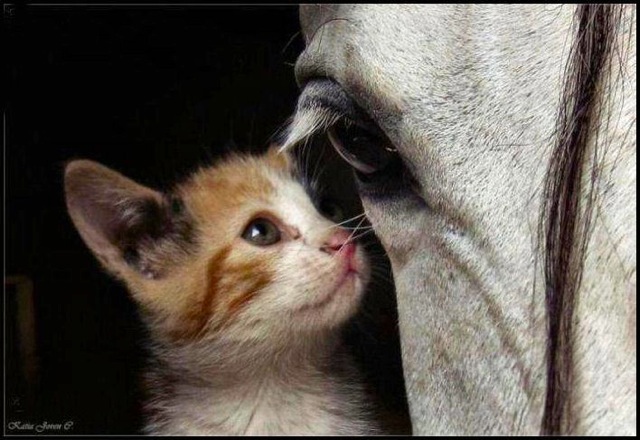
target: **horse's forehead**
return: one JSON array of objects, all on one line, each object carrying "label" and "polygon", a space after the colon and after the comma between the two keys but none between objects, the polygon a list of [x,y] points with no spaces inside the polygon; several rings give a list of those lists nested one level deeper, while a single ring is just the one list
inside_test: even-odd
[{"label": "horse's forehead", "polygon": [[[532,118],[540,124],[523,124],[525,106],[547,109],[545,116],[553,117],[566,57],[563,53],[571,23],[573,8],[541,5],[387,5],[319,5],[301,7],[300,17],[308,47],[298,60],[295,73],[301,84],[315,77],[330,77],[337,81],[357,103],[367,111],[387,133],[397,138],[410,136],[424,139],[455,134],[458,139],[467,135],[461,129],[476,124],[475,132],[503,133],[502,123],[516,127],[496,141],[507,144],[520,136],[517,127],[526,126],[530,137],[541,138],[548,135],[546,128],[554,123],[537,117]],[[404,139],[398,146],[411,145],[411,151],[405,151],[409,159],[419,161],[424,158],[422,145],[412,139]]]},{"label": "horse's forehead", "polygon": [[[513,70],[529,68],[544,58],[544,54],[552,51],[551,45],[561,49],[566,43],[567,32],[570,28],[573,11],[572,7],[536,5],[410,5],[307,5],[300,8],[300,20],[307,48],[297,62],[296,75],[302,84],[311,76],[331,76],[345,87],[361,89],[361,95],[378,95],[383,103],[394,102],[397,111],[399,103],[423,95],[425,88],[450,93],[459,87],[461,76],[472,74],[485,75],[476,82],[500,83],[501,76],[513,74]],[[357,101],[359,90],[349,90]]]},{"label": "horse's forehead", "polygon": [[[412,28],[416,32],[427,31],[441,23],[451,20],[452,22],[459,21],[468,9],[467,5],[378,5],[372,4],[366,5],[340,4],[334,5],[317,4],[313,5],[301,5],[300,10],[300,17],[301,27],[308,42],[320,28],[334,20],[352,22],[361,20],[393,23],[402,26],[414,24],[418,21],[424,25],[419,28]],[[358,29],[349,28],[346,33],[351,33],[355,31],[366,33],[370,32],[373,36],[380,33],[381,29],[358,26]]]},{"label": "horse's forehead", "polygon": [[[303,5],[300,10],[300,21],[308,48],[306,55],[309,62],[313,62],[322,57],[327,64],[334,62],[333,71],[355,71],[368,66],[352,63],[362,61],[356,57],[373,52],[386,58],[387,53],[393,53],[398,59],[398,64],[410,57],[412,62],[424,52],[428,55],[433,51],[440,51],[444,42],[452,50],[456,45],[456,35],[461,27],[466,28],[465,22],[468,14],[465,5],[374,5]],[[379,64],[394,60],[379,60]],[[431,57],[427,57],[424,61],[429,62]]]},{"label": "horse's forehead", "polygon": [[[345,87],[352,98],[369,111],[383,126],[388,116],[404,114],[406,109],[406,101],[421,94],[419,90],[430,80],[424,71],[435,71],[430,66],[443,61],[437,55],[445,39],[448,47],[444,56],[455,56],[455,37],[445,36],[454,28],[445,24],[456,6],[412,5],[308,5],[301,7],[300,19],[307,46],[296,65],[296,75],[299,82],[303,83],[310,78],[323,76],[332,78]],[[397,121],[386,124],[385,128],[394,127]]]}]

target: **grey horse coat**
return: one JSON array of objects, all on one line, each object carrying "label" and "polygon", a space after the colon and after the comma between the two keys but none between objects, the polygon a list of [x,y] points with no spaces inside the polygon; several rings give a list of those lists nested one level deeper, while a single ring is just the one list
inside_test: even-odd
[{"label": "grey horse coat", "polygon": [[[404,370],[414,434],[536,434],[541,432],[551,381],[547,365],[549,333],[545,289],[544,243],[538,231],[545,211],[547,171],[554,165],[553,147],[561,141],[557,123],[563,98],[567,100],[573,49],[577,44],[576,6],[502,5],[386,5],[308,5],[301,8],[301,24],[307,47],[297,61],[296,73],[302,92],[287,144],[293,144],[314,132],[339,124],[345,119],[371,133],[369,146],[344,157],[360,172],[359,187],[366,213],[391,260],[397,291]],[[591,220],[580,265],[582,275],[570,316],[571,386],[563,392],[563,434],[635,434],[636,430],[636,85],[635,6],[627,6],[611,31],[610,64],[594,74],[599,82],[592,87],[603,98],[600,113],[589,121],[586,159],[579,163],[585,171],[578,202],[595,199],[589,208]],[[363,140],[346,129],[333,131],[334,145]],[[567,132],[580,120],[569,120]],[[569,111],[580,114],[574,105]]]}]

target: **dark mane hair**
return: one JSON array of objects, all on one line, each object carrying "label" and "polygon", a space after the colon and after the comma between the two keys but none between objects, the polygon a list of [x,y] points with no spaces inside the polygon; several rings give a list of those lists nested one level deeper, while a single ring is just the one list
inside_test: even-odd
[{"label": "dark mane hair", "polygon": [[597,181],[604,147],[599,141],[598,128],[603,109],[607,106],[610,67],[618,26],[622,23],[623,5],[578,5],[574,18],[575,34],[565,73],[564,88],[557,119],[556,142],[551,154],[544,187],[542,213],[539,232],[544,250],[544,267],[548,338],[546,358],[547,372],[547,388],[541,431],[543,435],[567,434],[572,431],[570,396],[573,384],[572,364],[573,344],[573,312],[582,277],[583,266],[592,225],[592,214],[596,193],[594,188]]}]

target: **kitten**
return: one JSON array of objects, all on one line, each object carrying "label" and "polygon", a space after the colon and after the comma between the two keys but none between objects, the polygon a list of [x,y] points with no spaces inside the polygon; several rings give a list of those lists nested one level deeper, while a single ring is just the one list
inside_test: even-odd
[{"label": "kitten", "polygon": [[305,435],[371,434],[375,431],[354,366],[341,345],[340,330],[357,309],[369,276],[369,266],[361,246],[349,240],[350,234],[317,211],[300,181],[293,159],[273,147],[263,156],[234,156],[214,166],[201,169],[167,195],[141,185],[97,163],[85,160],[70,161],[65,170],[66,203],[71,217],[82,238],[108,272],[124,282],[139,307],[151,338],[152,362],[146,378],[149,393],[145,433],[167,435]]}]

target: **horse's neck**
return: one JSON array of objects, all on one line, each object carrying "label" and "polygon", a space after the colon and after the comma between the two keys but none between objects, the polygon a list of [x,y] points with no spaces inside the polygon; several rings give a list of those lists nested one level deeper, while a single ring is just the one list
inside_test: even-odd
[{"label": "horse's neck", "polygon": [[[636,258],[636,188],[636,92],[635,7],[629,7],[618,34],[617,46],[613,53],[611,78],[601,91],[610,97],[599,122],[601,129],[598,135],[598,174],[591,235],[574,313],[574,336],[573,383],[571,401],[572,433],[606,434],[611,433],[635,433],[636,387],[636,282],[635,278]],[[469,119],[458,123],[459,131],[469,130],[469,139],[481,128],[492,133],[487,142],[508,141],[525,144],[524,148],[511,150],[514,163],[518,162],[523,196],[515,197],[513,201],[527,201],[530,224],[535,225],[540,219],[540,206],[530,202],[526,192],[542,187],[548,151],[552,149],[558,99],[562,92],[564,68],[568,63],[572,41],[566,34],[574,31],[571,7],[558,7],[541,12],[538,8],[530,9],[525,19],[501,16],[503,8],[483,9],[484,20],[468,18],[469,23],[478,25],[466,32],[473,44],[467,45],[471,78],[479,77],[494,88],[480,88],[476,95],[470,95],[474,105],[470,105]],[[535,297],[539,300],[531,314],[538,326],[518,328],[516,320],[511,319],[509,332],[521,349],[520,361],[525,367],[525,379],[509,391],[503,382],[495,381],[494,396],[510,395],[512,408],[518,408],[517,389],[527,401],[527,410],[519,425],[509,429],[537,432],[543,411],[544,380],[540,380],[545,346],[543,283],[539,283]],[[510,251],[514,261],[522,260],[522,270],[514,280],[530,280],[531,261],[521,257],[535,252],[527,240],[513,240]],[[502,295],[492,298],[505,315],[511,318],[530,304],[531,296],[525,293],[509,303]],[[479,314],[464,317],[479,328],[491,326],[490,317]],[[446,116],[416,121],[414,125],[428,127],[443,121],[444,129],[449,127]],[[414,369],[424,361],[405,352],[405,366]],[[416,303],[410,303],[400,312],[401,318],[412,315]],[[590,184],[591,169],[587,169],[582,187],[586,195]],[[493,355],[486,351],[484,359],[489,361],[509,353],[504,350]],[[472,151],[485,151],[480,144],[476,150],[460,145],[461,157]],[[427,406],[411,395],[411,383],[409,398],[419,410]],[[428,433],[433,421],[416,420],[422,424],[422,432]],[[431,145],[427,145],[420,153],[421,157],[429,157]],[[408,291],[421,280],[413,280],[400,291]],[[491,224],[481,214],[473,222]],[[522,221],[522,237],[528,237],[527,225]],[[596,144],[592,143],[586,157],[592,158]],[[449,310],[452,315],[460,310],[458,303]],[[448,79],[430,82],[434,88]],[[426,111],[418,110],[412,114],[424,117]],[[534,276],[537,281],[545,278],[540,271]],[[521,74],[524,65],[531,68],[528,74]],[[487,125],[487,120],[498,122],[498,126]],[[500,117],[485,118],[493,111]],[[476,353],[491,347],[485,343]],[[485,21],[495,23],[490,27],[483,27]],[[447,155],[456,147],[448,144]],[[522,287],[522,292],[530,292],[529,285]],[[479,405],[478,414],[488,406]],[[538,31],[525,35],[528,28]],[[509,292],[499,287],[495,292]],[[403,327],[417,328],[410,323]],[[444,130],[432,130],[436,135]]]}]

